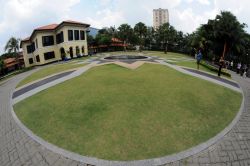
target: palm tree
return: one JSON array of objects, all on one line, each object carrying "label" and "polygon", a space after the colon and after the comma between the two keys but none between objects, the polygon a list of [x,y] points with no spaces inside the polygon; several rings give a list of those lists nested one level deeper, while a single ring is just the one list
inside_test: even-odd
[{"label": "palm tree", "polygon": [[133,32],[133,30],[130,25],[126,24],[123,24],[119,26],[118,29],[118,35],[120,39],[124,41],[124,51],[126,51],[126,46],[125,48],[126,42],[127,44],[130,40],[132,36]]},{"label": "palm tree", "polygon": [[160,40],[164,47],[164,53],[167,53],[168,51],[168,45],[169,43],[174,44],[175,41],[177,37],[177,32],[174,27],[169,24],[170,23],[166,23],[159,27],[159,29],[157,31],[159,40]]},{"label": "palm tree", "polygon": [[221,57],[224,59],[225,56],[230,45],[231,44],[235,42],[238,42],[240,37],[242,37],[242,33],[244,33],[244,30],[245,24],[240,24],[236,17],[231,13],[226,11],[222,12],[221,11],[221,15],[217,15],[215,20],[214,23],[214,27],[215,37],[224,41],[224,47],[223,52]]},{"label": "palm tree", "polygon": [[6,44],[5,49],[4,47],[5,51],[8,51],[8,53],[17,53],[19,50],[20,39],[19,39],[12,37],[11,37]]},{"label": "palm tree", "polygon": [[147,33],[147,27],[144,23],[140,22],[136,24],[134,28],[134,32],[139,38],[140,50],[141,52],[141,47],[143,44],[143,40],[145,37]]},{"label": "palm tree", "polygon": [[[234,15],[230,12],[226,11],[222,11],[220,15],[217,15],[214,21],[214,35],[217,40],[222,42],[223,44],[223,51],[220,60],[222,61],[224,60],[227,53],[234,47],[240,47],[241,44],[243,39],[246,34],[246,33],[244,30],[244,29],[246,25],[245,24],[241,24]],[[220,76],[221,72],[222,65],[220,65],[220,70],[219,68],[218,76]]]},{"label": "palm tree", "polygon": [[20,43],[20,39],[14,38],[16,37],[11,37],[6,44],[5,49],[4,47],[5,52],[7,51],[9,53],[14,53],[15,57],[18,62],[18,69],[20,68],[19,64],[19,60],[18,53],[20,46],[19,48]]},{"label": "palm tree", "polygon": [[154,43],[155,33],[155,31],[153,27],[148,27],[147,30],[145,41],[145,46],[147,46],[150,50],[152,46],[152,43]]}]

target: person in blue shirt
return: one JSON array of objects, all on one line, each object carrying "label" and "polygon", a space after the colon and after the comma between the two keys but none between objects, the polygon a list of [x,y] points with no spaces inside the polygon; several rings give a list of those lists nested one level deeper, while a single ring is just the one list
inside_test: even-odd
[{"label": "person in blue shirt", "polygon": [[197,69],[199,70],[200,61],[202,60],[202,54],[200,49],[196,57],[197,63]]}]

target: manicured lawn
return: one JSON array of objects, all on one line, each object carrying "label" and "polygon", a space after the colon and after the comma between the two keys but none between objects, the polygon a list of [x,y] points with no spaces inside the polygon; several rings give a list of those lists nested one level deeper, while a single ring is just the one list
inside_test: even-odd
[{"label": "manicured lawn", "polygon": [[38,71],[32,74],[20,82],[17,86],[18,87],[20,87],[26,84],[40,79],[48,76],[51,75],[62,72],[68,70],[80,67],[82,67],[86,64],[76,64],[74,61],[72,62],[60,64],[54,64],[49,66],[45,66],[45,68],[41,69]]},{"label": "manicured lawn", "polygon": [[232,121],[239,109],[242,98],[241,94],[209,82],[183,74],[164,66],[150,64],[146,64],[135,70],[131,70],[114,65],[108,65],[97,67],[78,77],[41,92],[15,105],[14,110],[22,122],[36,134],[46,140],[61,147],[83,155],[112,160],[129,160],[146,159],[168,155],[187,149],[207,140],[214,136],[222,130]]},{"label": "manicured lawn", "polygon": [[169,51],[166,55],[162,50],[162,52],[158,51],[146,51],[142,53],[146,53],[146,55],[148,54],[150,56],[158,56],[162,58],[193,58],[187,55],[178,53],[170,52]]},{"label": "manicured lawn", "polygon": [[[182,61],[174,63],[174,64],[181,66],[190,68],[197,69],[197,65],[196,61]],[[199,68],[201,71],[210,72],[208,73],[216,74],[216,73],[201,65],[200,64]]]},{"label": "manicured lawn", "polygon": [[[197,66],[196,61],[193,57],[183,54],[171,52],[168,52],[166,55],[164,52],[156,51],[143,51],[141,53],[146,55],[147,56],[157,56],[163,58],[167,60],[176,61],[171,63],[176,65],[190,68],[197,69]],[[109,53],[112,55],[116,55],[125,54],[132,55],[140,53],[140,52],[136,51],[126,52],[126,53],[121,51],[119,52],[113,52]],[[212,74],[216,74],[217,76],[217,72],[212,71],[205,67],[201,65],[200,66],[200,70],[203,71],[208,72]],[[188,59],[191,61],[187,61]],[[186,58],[187,60],[185,60]]]},{"label": "manicured lawn", "polygon": [[[195,61],[178,61],[180,62],[176,62],[172,64],[176,64],[176,65],[190,68],[197,69],[197,62]],[[207,72],[213,74],[217,75],[217,72],[211,70],[207,68],[202,65],[200,65],[199,68],[199,70]],[[232,78],[224,75],[223,75],[222,76],[222,77],[227,78]],[[225,71],[224,69],[221,71]]]}]

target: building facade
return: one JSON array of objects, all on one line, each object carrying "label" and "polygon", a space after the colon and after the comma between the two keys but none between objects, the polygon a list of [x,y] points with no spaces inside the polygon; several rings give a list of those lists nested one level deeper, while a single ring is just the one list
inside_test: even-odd
[{"label": "building facade", "polygon": [[59,24],[52,24],[37,28],[32,32],[31,36],[21,41],[21,47],[23,50],[23,55],[24,59],[25,67],[29,67],[38,65],[42,65],[56,61],[75,58],[81,56],[88,55],[87,34],[87,29],[91,25],[74,21],[64,21]]},{"label": "building facade", "polygon": [[165,23],[169,23],[169,14],[168,9],[164,9],[158,8],[160,9],[154,9],[153,12],[153,25],[154,29],[158,29],[159,27]]}]

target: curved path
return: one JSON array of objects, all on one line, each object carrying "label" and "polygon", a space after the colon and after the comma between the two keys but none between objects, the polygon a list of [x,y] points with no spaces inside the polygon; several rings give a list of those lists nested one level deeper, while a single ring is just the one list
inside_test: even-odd
[{"label": "curved path", "polygon": [[[25,133],[15,122],[11,114],[11,107],[10,99],[17,83],[22,79],[35,71],[31,71],[19,75],[9,80],[0,86],[0,165],[36,165],[88,165],[88,163],[82,163],[68,159],[58,154],[55,154],[36,142]],[[245,96],[245,109],[239,121],[229,133],[214,145],[203,151],[195,155],[180,161],[173,163],[165,164],[168,165],[212,165],[210,164],[219,165],[250,165],[250,80],[241,78],[237,75],[233,75],[234,79],[238,81],[244,92]]]}]

